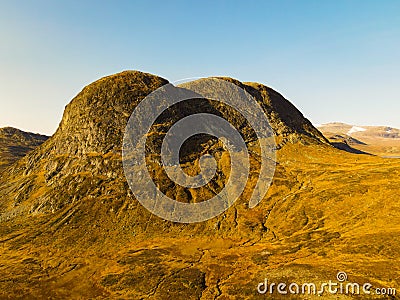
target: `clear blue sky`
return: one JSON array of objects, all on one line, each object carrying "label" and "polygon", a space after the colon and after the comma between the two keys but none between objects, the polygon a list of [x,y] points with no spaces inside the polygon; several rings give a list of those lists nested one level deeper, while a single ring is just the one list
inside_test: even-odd
[{"label": "clear blue sky", "polygon": [[171,81],[189,77],[223,75],[234,77],[243,81],[258,81],[278,90],[291,101],[314,123],[338,121],[362,125],[390,125],[400,128],[400,1],[245,1],[215,1],[120,1],[9,1],[0,1],[0,128],[7,125],[31,131],[52,134],[58,125],[65,105],[86,85],[102,76],[129,69],[135,69],[159,75]]}]

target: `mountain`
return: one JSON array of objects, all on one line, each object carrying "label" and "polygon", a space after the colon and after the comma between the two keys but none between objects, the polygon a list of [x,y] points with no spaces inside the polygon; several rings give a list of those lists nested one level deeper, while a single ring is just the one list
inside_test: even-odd
[{"label": "mountain", "polygon": [[[247,204],[258,177],[257,144],[248,123],[231,109],[210,99],[197,99],[174,106],[158,117],[148,134],[146,154],[149,172],[162,191],[181,202],[193,202],[213,196],[220,191],[230,174],[225,166],[229,159],[219,141],[209,136],[193,137],[182,149],[180,164],[189,174],[197,173],[200,154],[209,153],[217,160],[217,172],[210,185],[197,191],[182,188],[168,179],[162,169],[158,155],[166,129],[180,118],[198,111],[218,114],[237,127],[252,155],[249,180],[241,197],[225,212],[207,221],[189,224],[166,221],[152,214],[135,199],[124,176],[122,157],[123,136],[129,117],[137,105],[153,91],[168,84],[167,80],[157,76],[136,71],[127,71],[102,78],[87,86],[67,105],[56,133],[41,145],[6,169],[0,180],[0,227],[2,251],[0,258],[0,298],[107,299],[251,299],[259,297],[256,286],[266,278],[275,282],[322,282],[335,279],[338,270],[345,270],[353,281],[370,282],[375,286],[399,287],[396,281],[400,269],[395,263],[400,252],[399,234],[400,230],[397,195],[399,183],[400,160],[358,155],[335,149],[316,128],[287,100],[277,92],[259,83],[243,83],[230,78],[221,78],[241,87],[254,97],[268,116],[277,144],[277,162],[272,184],[265,198],[253,209]],[[170,88],[178,94],[185,93],[190,84]]]},{"label": "mountain", "polygon": [[[99,80],[86,87],[67,105],[61,122],[55,134],[38,149],[22,159],[9,170],[9,180],[15,183],[5,188],[7,200],[1,203],[5,213],[0,217],[7,218],[9,214],[54,212],[78,200],[88,197],[98,197],[115,200],[126,197],[127,188],[121,165],[121,153],[123,136],[128,118],[138,103],[152,91],[168,83],[165,79],[152,75],[139,72],[123,72]],[[232,79],[225,79],[242,87],[255,97],[269,115],[271,125],[277,136],[278,148],[288,142],[317,143],[329,144],[319,131],[289,102],[278,93],[260,84],[244,84]],[[164,133],[160,129],[161,125],[169,124],[176,118],[192,113],[193,108],[216,113],[216,107],[212,102],[203,103],[197,102],[195,106],[191,104],[178,107],[178,112],[159,120],[157,128],[152,134],[155,144],[159,141]],[[234,122],[232,114],[229,110],[224,116],[229,121]],[[152,168],[158,168],[155,164]]]},{"label": "mountain", "polygon": [[6,127],[4,128],[0,128],[0,171],[6,167],[10,165],[47,140],[48,138],[47,136],[43,135],[26,132],[10,127]]},{"label": "mountain", "polygon": [[387,157],[396,157],[400,156],[400,129],[386,126],[364,126],[350,125],[343,123],[329,123],[327,124],[319,125],[318,128],[330,141],[334,143],[336,142],[345,143],[354,148],[358,149],[359,151]]}]

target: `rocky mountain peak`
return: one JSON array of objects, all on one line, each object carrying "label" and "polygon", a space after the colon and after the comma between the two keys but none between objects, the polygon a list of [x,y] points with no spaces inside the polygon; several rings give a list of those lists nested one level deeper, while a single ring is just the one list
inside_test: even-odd
[{"label": "rocky mountain peak", "polygon": [[[66,106],[61,123],[55,134],[40,147],[13,166],[6,175],[13,184],[2,188],[3,198],[9,200],[3,202],[3,210],[5,217],[15,213],[56,211],[69,204],[87,198],[108,199],[125,202],[130,192],[123,173],[121,155],[123,136],[128,119],[138,103],[153,91],[167,84],[167,80],[157,76],[137,71],[126,71],[102,78],[88,85]],[[292,143],[319,144],[327,142],[320,132],[288,101],[281,95],[270,88],[258,83],[242,83],[231,78],[221,78],[243,88],[254,97],[268,115],[271,126],[275,133],[278,147],[282,147],[285,143]],[[178,116],[193,112],[198,108],[210,112],[216,111],[219,106],[212,102],[199,99],[195,104],[183,104],[174,108],[162,118],[157,120],[159,126],[153,127],[154,133],[152,140],[155,145],[160,144],[166,122],[172,120]],[[193,147],[186,147],[187,161],[192,160],[195,164],[200,152],[206,149],[221,158],[224,150],[218,142],[200,138]],[[183,201],[191,201],[195,196],[175,188],[170,182],[166,181],[172,194],[179,194]],[[152,167],[159,181],[164,177],[158,172],[159,164]],[[245,136],[248,131],[245,124],[241,130]],[[223,115],[229,119],[233,116],[227,111]],[[221,174],[223,179],[228,174]],[[215,190],[221,188],[216,186]]]},{"label": "rocky mountain peak", "polygon": [[88,85],[66,106],[62,120],[57,131],[51,141],[55,143],[55,149],[57,153],[62,154],[66,153],[76,155],[84,153],[94,152],[105,153],[113,149],[117,151],[121,150],[121,143],[127,120],[135,107],[142,99],[150,93],[168,82],[167,80],[157,76],[137,71],[126,71],[102,78]]}]

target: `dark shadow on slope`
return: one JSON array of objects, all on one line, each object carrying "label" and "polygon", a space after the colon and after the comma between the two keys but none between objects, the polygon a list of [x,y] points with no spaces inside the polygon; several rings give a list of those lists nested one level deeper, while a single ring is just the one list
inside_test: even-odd
[{"label": "dark shadow on slope", "polygon": [[331,145],[340,150],[342,150],[351,153],[356,154],[360,154],[373,155],[373,154],[362,151],[357,149],[350,146],[345,142],[331,142]]}]

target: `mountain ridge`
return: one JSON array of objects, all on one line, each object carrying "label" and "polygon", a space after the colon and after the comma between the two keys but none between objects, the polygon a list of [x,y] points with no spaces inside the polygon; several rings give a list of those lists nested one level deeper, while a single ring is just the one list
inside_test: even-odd
[{"label": "mountain ridge", "polygon": [[[104,177],[111,180],[118,179],[121,183],[125,181],[120,164],[120,155],[122,147],[122,138],[128,118],[138,103],[146,96],[154,90],[168,83],[168,81],[157,76],[136,71],[126,71],[102,78],[85,87],[66,107],[60,124],[54,135],[32,153],[25,157],[10,169],[11,178],[16,177],[20,179],[22,174],[30,175],[31,179],[22,180],[20,187],[13,187],[18,191],[9,203],[11,207],[18,203],[18,212],[24,207],[27,211],[36,212],[45,210],[54,211],[62,207],[65,203],[69,203],[79,195],[87,193],[75,191],[77,187],[71,188],[71,192],[59,193],[58,190],[71,185],[71,176],[85,172],[90,172],[99,176],[97,181],[102,182]],[[282,147],[287,142],[317,143],[328,144],[326,140],[298,110],[278,93],[259,84],[245,85],[233,79],[224,78],[244,88],[255,97],[269,116],[271,125],[276,132],[278,147]],[[41,174],[40,179],[44,188],[31,184],[39,178],[36,174]],[[32,194],[36,195],[32,203],[26,202]],[[32,185],[32,189],[29,193],[24,187]],[[85,189],[84,183],[79,183],[80,188]],[[103,156],[111,157],[102,161]],[[42,194],[34,194],[40,190]],[[225,116],[230,119],[230,113]],[[106,167],[105,162],[111,164]],[[102,168],[107,169],[106,174]],[[93,187],[93,182],[88,185]]]},{"label": "mountain ridge", "polygon": [[4,169],[12,164],[40,145],[48,139],[49,137],[41,134],[33,133],[20,130],[16,128],[10,127],[4,127],[0,129],[0,172]]}]

